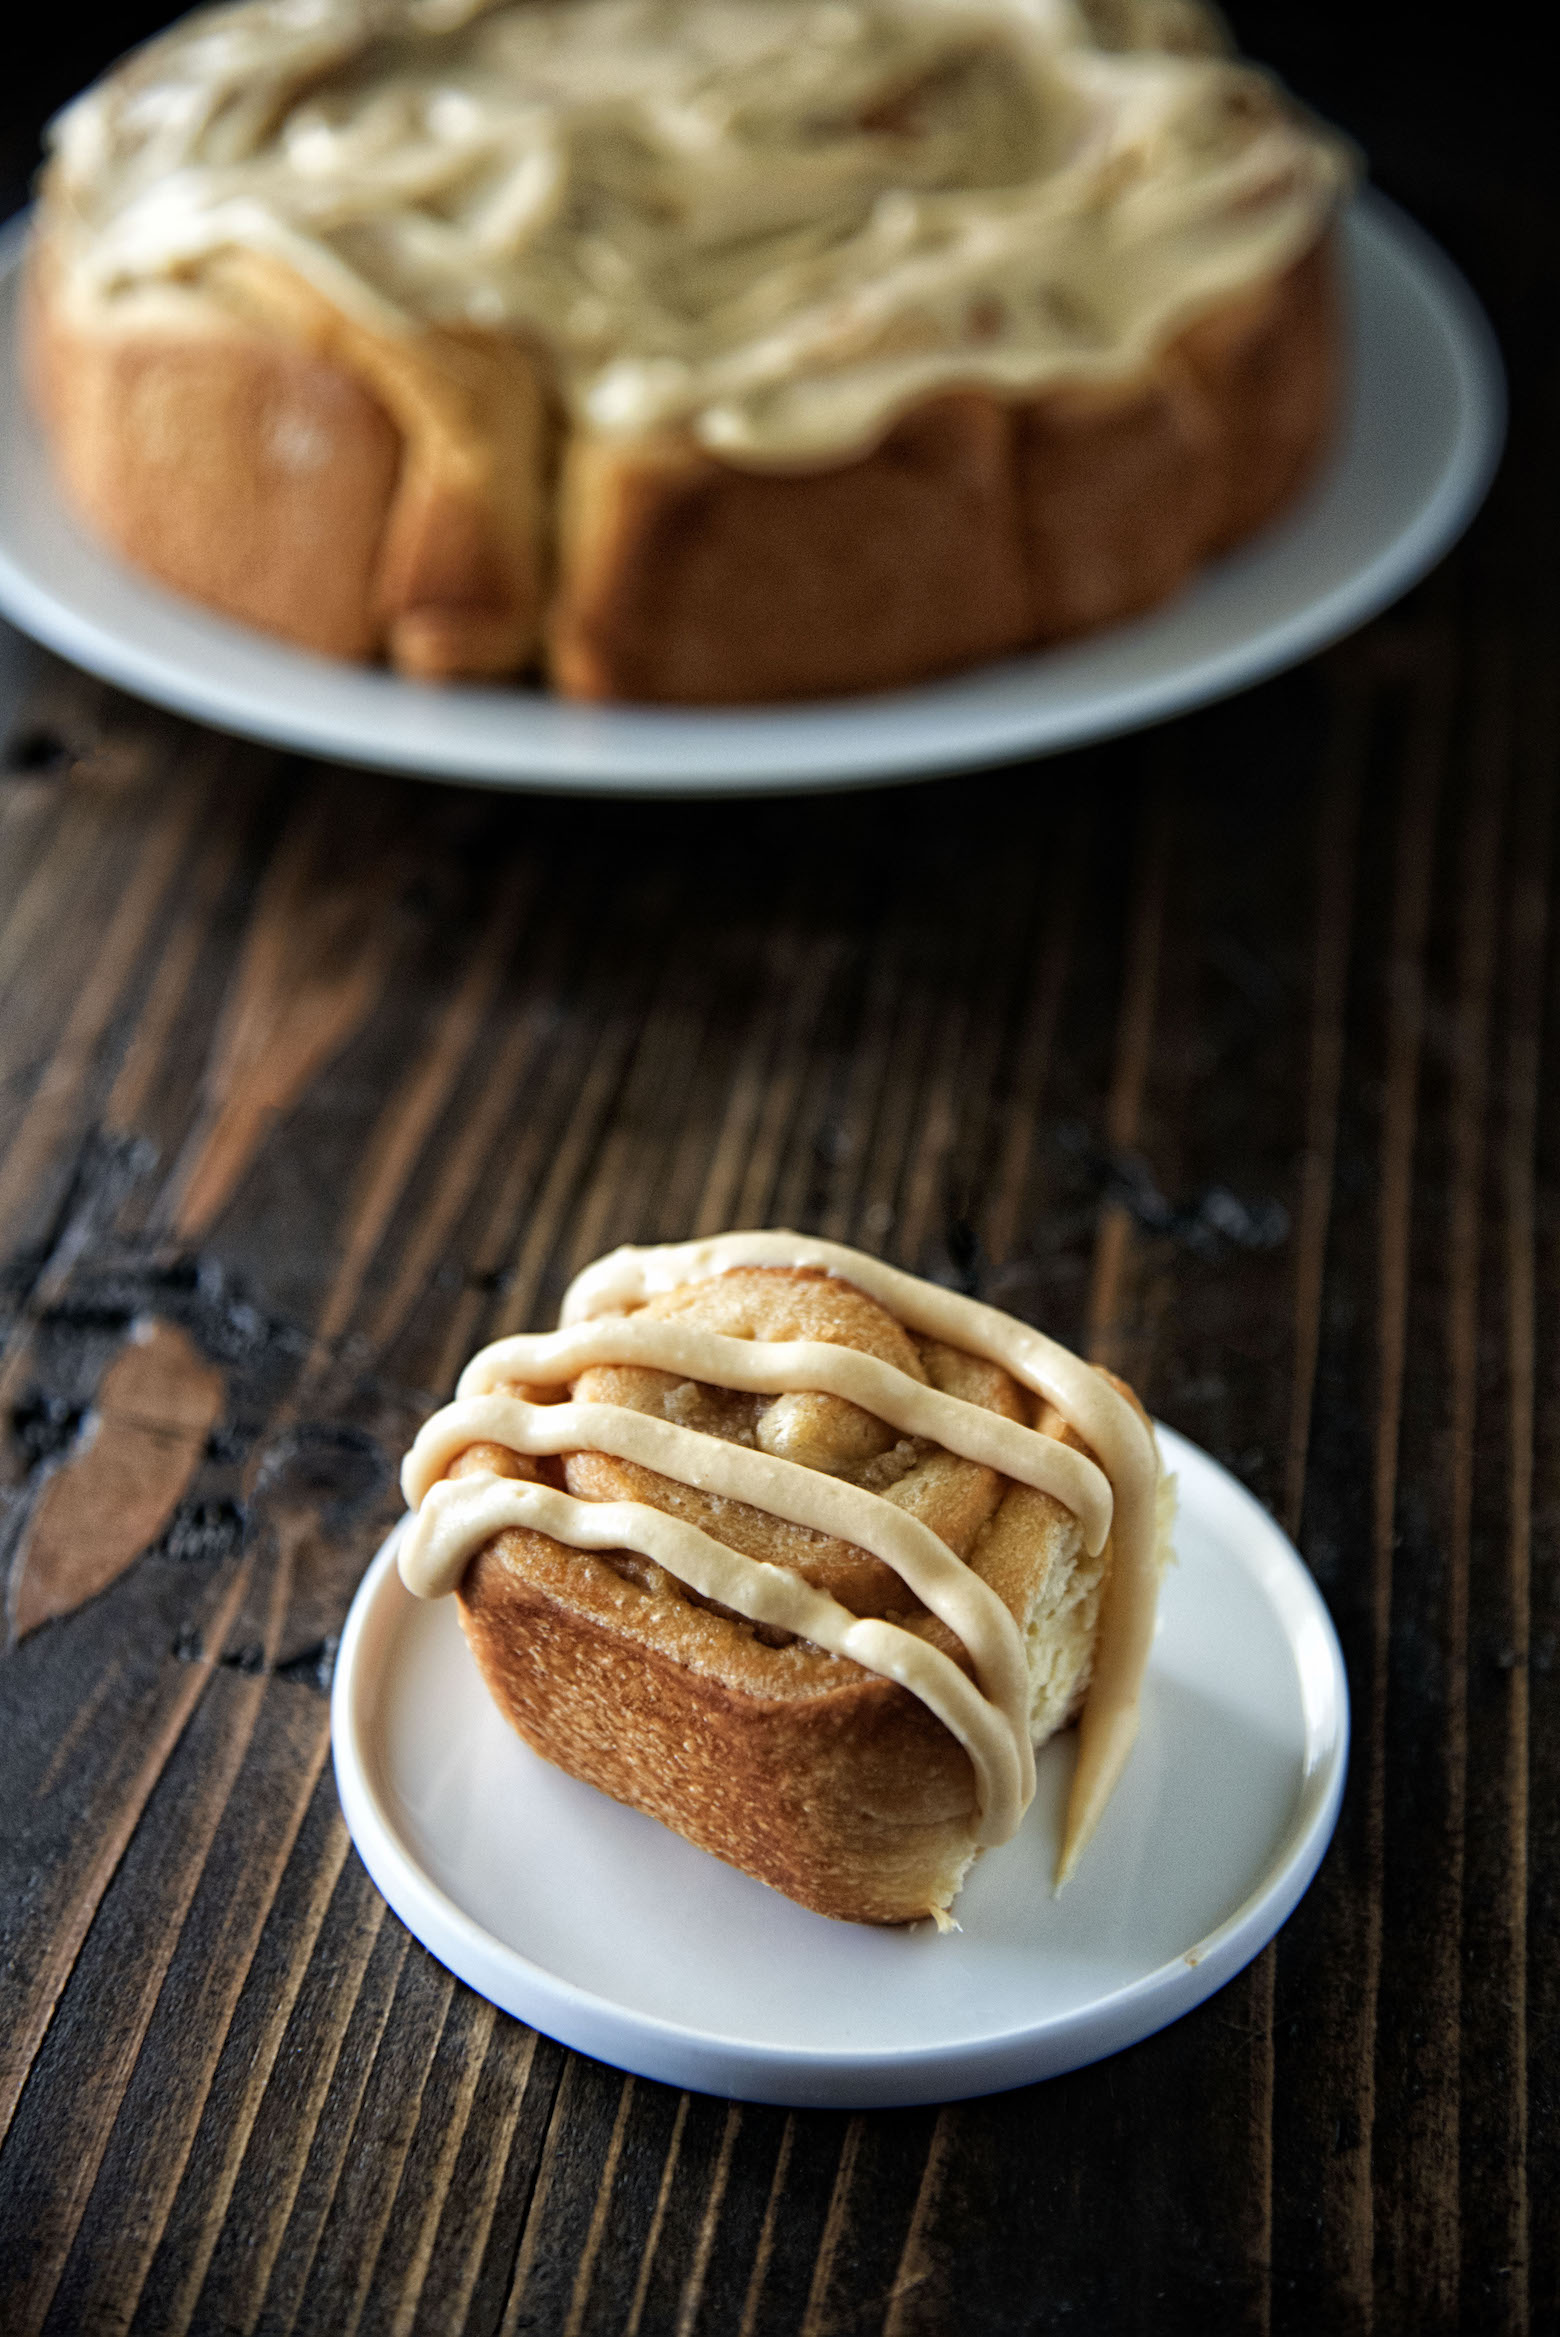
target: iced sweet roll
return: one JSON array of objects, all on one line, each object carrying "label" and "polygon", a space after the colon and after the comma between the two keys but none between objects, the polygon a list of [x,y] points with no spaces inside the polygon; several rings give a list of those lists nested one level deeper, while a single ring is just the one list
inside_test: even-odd
[{"label": "iced sweet roll", "polygon": [[478,1354],[406,1456],[401,1574],[419,1597],[456,1596],[466,1636],[494,1701],[538,1754],[819,1913],[864,1922],[944,1921],[976,1855],[1011,1839],[1035,1793],[1035,1748],[1076,1719],[1079,1747],[1057,1871],[1063,1881],[1082,1853],[1131,1752],[1167,1537],[1169,1500],[1152,1429],[1131,1390],[1024,1323],[840,1244],[765,1230],[610,1254],[575,1279],[554,1332],[501,1339]]},{"label": "iced sweet roll", "polygon": [[729,704],[892,687],[1106,624],[1153,605],[1291,501],[1326,447],[1340,365],[1330,237],[1356,171],[1352,151],[1241,57],[1203,0],[243,0],[194,13],[114,68],[54,125],[29,274],[28,369],[62,484],[80,515],[126,559],[197,601],[309,648],[430,679],[535,673],[573,697]]}]

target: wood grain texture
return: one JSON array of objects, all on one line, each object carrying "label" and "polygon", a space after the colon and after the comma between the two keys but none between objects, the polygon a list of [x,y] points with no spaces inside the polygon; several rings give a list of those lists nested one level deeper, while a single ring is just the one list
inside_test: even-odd
[{"label": "wood grain texture", "polygon": [[[1168,733],[1083,756],[1056,858],[1043,772],[830,806],[615,813],[625,848],[604,860],[593,819],[381,783],[364,883],[389,929],[375,940],[330,896],[352,1013],[334,988],[267,1115],[223,1120],[243,1023],[332,831],[364,817],[363,782],[231,757],[222,839],[194,842],[190,893],[140,947],[74,1106],[84,1133],[53,1174],[55,1220],[13,1251],[10,1530],[20,1543],[132,1324],[153,1311],[203,1358],[223,1401],[163,1542],[6,1659],[26,1725],[9,1744],[8,2132],[0,2156],[7,2328],[805,2331],[1047,2327],[1065,2314],[1124,2329],[1526,2326],[1533,2160],[1527,1962],[1533,1751],[1522,1660],[1528,1601],[1554,1597],[1535,1538],[1545,1328],[1547,991],[1554,987],[1547,739],[1508,644],[1452,666],[1444,586],[1320,667]],[[1130,1358],[1159,1405],[1296,1520],[1349,1642],[1362,1730],[1339,1847],[1276,1949],[1202,2012],[1109,2067],[989,2104],[851,2119],[725,2107],[602,2071],[491,2013],[406,1940],[347,1850],[323,1764],[330,1639],[385,1515],[396,1447],[465,1348],[502,1323],[542,1317],[579,1259],[615,1239],[782,1212],[881,1248]],[[1293,740],[1283,782],[1256,800],[1248,760],[1280,728]],[[223,1165],[190,1240],[191,1161]],[[184,784],[173,750],[141,782],[151,803]],[[93,834],[67,777],[53,816]]]},{"label": "wood grain texture", "polygon": [[[1554,543],[1560,531],[1555,190],[1499,105],[1424,44],[1352,51],[1334,14],[1242,11],[1238,30],[1365,136],[1386,175],[1470,267],[1505,337],[1517,388],[1513,448],[1491,506],[1457,556],[1397,610],[1302,671],[1169,727],[1043,765],[864,795],[724,807],[508,800],[302,764],[179,724],[51,667],[0,779],[0,1566],[19,1585],[89,1471],[92,1416],[148,1322],[189,1357],[195,1411],[127,1410],[170,1462],[146,1526],[109,1531],[0,1659],[0,2324],[6,2337],[329,2332],[331,2337],[849,2337],[1518,2332],[1560,2327],[1560,1702],[1560,951]],[[621,2077],[500,2016],[440,1970],[383,1908],[347,1843],[328,1770],[329,1666],[351,1591],[392,1510],[398,1450],[480,1340],[547,1320],[571,1271],[608,1244],[766,1221],[800,1223],[975,1291],[1123,1364],[1159,1413],[1227,1461],[1296,1535],[1339,1624],[1356,1706],[1354,1765],[1336,1844],[1274,1948],[1199,2012],[1107,2065],[988,2102],[856,2117],[733,2106]]]},{"label": "wood grain texture", "polygon": [[179,1327],[155,1319],[135,1324],[107,1369],[63,1459],[38,1492],[13,1557],[8,1605],[11,1636],[18,1640],[46,1621],[68,1614],[109,1586],[163,1531],[202,1458],[223,1400],[223,1376],[201,1358]]}]

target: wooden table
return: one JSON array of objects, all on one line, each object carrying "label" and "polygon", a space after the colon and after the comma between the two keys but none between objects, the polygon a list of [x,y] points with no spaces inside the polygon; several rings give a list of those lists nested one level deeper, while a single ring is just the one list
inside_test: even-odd
[{"label": "wooden table", "polygon": [[[1423,45],[1342,61],[1307,17],[1286,60],[1473,270],[1514,360],[1517,434],[1502,485],[1466,548],[1408,603],[1302,672],[1145,736],[1036,767],[837,799],[696,807],[507,799],[329,770],[220,739],[50,668],[13,731],[0,796],[0,1214],[9,1644],[0,1661],[0,2327],[5,2331],[762,2333],[1511,2331],[1560,2327],[1557,2171],[1560,1650],[1560,1324],[1554,785],[1557,740],[1552,172],[1536,160],[1534,76],[1476,81]],[[385,1910],[346,1841],[328,1768],[327,1681],[346,1602],[388,1518],[397,1451],[478,1340],[547,1319],[572,1268],[612,1243],[764,1221],[802,1224],[972,1287],[1126,1369],[1158,1412],[1231,1465],[1299,1539],[1343,1634],[1356,1706],[1352,1777],[1334,1850],[1279,1942],[1205,2008],[1111,2063],[1024,2092],[944,2109],[854,2116],[734,2107],[623,2077],[527,2032],[453,1982]],[[1245,13],[1247,39],[1283,56],[1282,28]]]}]

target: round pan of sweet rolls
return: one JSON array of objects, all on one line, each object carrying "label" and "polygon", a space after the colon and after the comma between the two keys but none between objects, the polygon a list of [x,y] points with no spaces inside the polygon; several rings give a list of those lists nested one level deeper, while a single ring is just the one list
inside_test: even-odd
[{"label": "round pan of sweet rolls", "polygon": [[831,1242],[770,1230],[608,1255],[570,1286],[557,1332],[506,1338],[479,1353],[407,1455],[401,1576],[418,1596],[457,1595],[463,1628],[495,1702],[536,1752],[812,1909],[859,1922],[943,1922],[977,1852],[1013,1836],[1035,1791],[1034,1748],[1075,1717],[1081,1738],[1056,1879],[1075,1865],[1130,1754],[1168,1529],[1169,1500],[1147,1416],[1123,1384],[1013,1318]]},{"label": "round pan of sweet rolls", "polygon": [[1329,230],[1354,173],[1350,152],[1230,49],[1203,0],[250,0],[197,13],[130,58],[61,116],[40,193],[25,329],[32,391],[74,506],[125,558],[196,600],[309,648],[431,679],[535,673],[578,698],[733,704],[898,686],[1146,610],[1285,505],[1326,445],[1339,366]]}]

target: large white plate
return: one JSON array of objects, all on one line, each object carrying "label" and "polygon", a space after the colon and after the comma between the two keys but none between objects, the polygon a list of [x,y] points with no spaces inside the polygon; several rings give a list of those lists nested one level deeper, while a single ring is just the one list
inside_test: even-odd
[{"label": "large white plate", "polygon": [[1345,224],[1353,329],[1352,394],[1343,441],[1318,488],[1276,528],[1216,566],[1164,611],[1068,648],[1015,658],[918,690],[747,713],[572,706],[521,687],[432,689],[287,649],[174,598],[117,563],[82,533],[63,509],[15,374],[17,229],[0,249],[0,360],[6,370],[0,424],[0,610],[63,656],[137,693],[236,732],[351,762],[503,786],[602,792],[733,793],[857,783],[1045,753],[1123,731],[1226,694],[1295,662],[1364,621],[1420,577],[1459,535],[1484,495],[1502,442],[1505,397],[1499,356],[1481,310],[1450,264],[1418,229],[1379,197],[1362,198]]},{"label": "large white plate", "polygon": [[941,2101],[1012,2087],[1091,2062],[1153,2033],[1221,1987],[1265,1945],[1308,1886],[1333,1831],[1345,1773],[1349,1706],[1342,1659],[1326,1609],[1303,1563],[1271,1519],[1230,1475],[1180,1436],[1159,1432],[1180,1489],[1179,1564],[1166,1579],[1139,1740],[1124,1778],[1074,1879],[1059,1899],[1049,1886],[1074,1749],[1058,1739],[1041,1755],[1039,1792],[1017,1840],[980,1861],[957,1904],[961,1932],[873,1929],[816,1917],[538,1759],[516,1738],[483,1691],[451,1601],[420,1605],[398,1581],[393,1535],[363,1579],[342,1638],[333,1695],[335,1769],[348,1824],[369,1871],[395,1911],[443,1963],[496,2004],[564,2042],[637,2074],[713,2093],[781,2104],[869,2107]]}]

